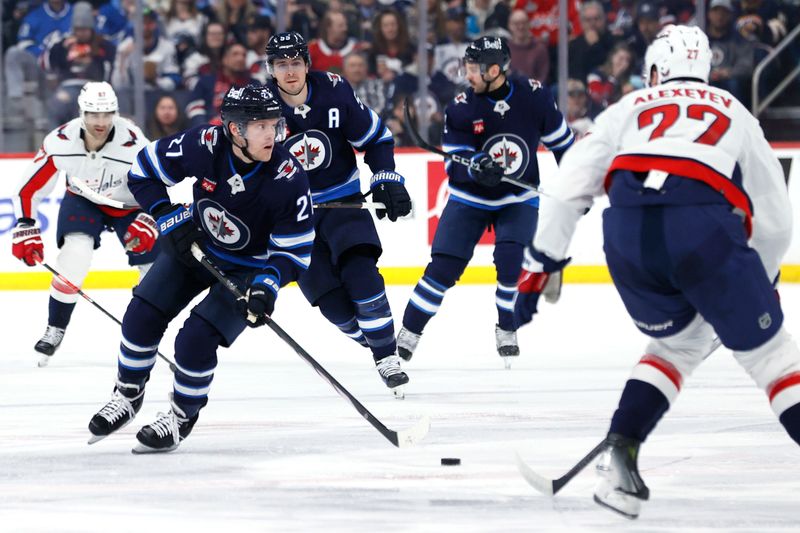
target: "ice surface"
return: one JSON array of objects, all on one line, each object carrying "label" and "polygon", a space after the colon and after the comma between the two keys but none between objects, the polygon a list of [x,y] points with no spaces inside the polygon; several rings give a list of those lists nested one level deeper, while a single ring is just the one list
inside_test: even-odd
[{"label": "ice surface", "polygon": [[[591,500],[594,477],[591,466],[553,499],[538,495],[518,474],[514,460],[515,449],[536,471],[554,478],[564,473],[602,438],[628,373],[641,354],[645,341],[630,322],[612,286],[566,285],[558,305],[544,304],[534,323],[520,331],[522,355],[508,372],[494,350],[494,286],[460,286],[448,292],[439,315],[430,324],[412,361],[404,365],[411,379],[404,402],[393,399],[375,372],[369,352],[347,339],[306,304],[297,288],[282,290],[275,319],[389,428],[405,428],[425,413],[433,419],[430,433],[418,448],[394,449],[268,328],[246,331],[232,348],[222,351],[210,398],[190,438],[174,454],[135,456],[130,453],[138,428],[166,408],[172,375],[160,360],[148,384],[145,405],[136,420],[118,434],[88,447],[88,419],[109,399],[115,373],[118,327],[81,299],[63,344],[47,368],[38,369],[32,347],[46,327],[47,292],[8,292],[1,295],[4,312],[0,374],[0,531],[337,531],[354,532],[431,531],[797,531],[800,526],[800,452],[773,416],[766,398],[723,348],[713,355],[687,383],[676,405],[644,446],[640,466],[652,495],[638,521],[630,522],[597,507]],[[796,333],[800,310],[800,286],[788,285],[781,290],[789,331]],[[92,290],[89,295],[121,318],[129,298],[129,291]],[[400,318],[412,287],[389,287],[394,314]],[[171,327],[161,347],[168,356],[183,315]],[[461,457],[461,466],[440,466],[440,457]]]}]

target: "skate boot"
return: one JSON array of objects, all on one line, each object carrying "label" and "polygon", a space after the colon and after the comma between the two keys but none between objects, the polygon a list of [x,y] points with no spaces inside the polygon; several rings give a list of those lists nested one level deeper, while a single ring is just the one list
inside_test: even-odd
[{"label": "skate boot", "polygon": [[398,354],[403,360],[408,361],[412,358],[413,354],[416,349],[422,334],[414,333],[404,327],[402,327],[398,333],[397,338],[397,344]]},{"label": "skate boot", "polygon": [[184,412],[174,401],[172,394],[170,394],[171,409],[167,414],[159,413],[156,421],[141,428],[135,437],[139,442],[131,451],[135,454],[158,453],[169,452],[175,450],[185,438],[189,436],[199,416],[199,412],[189,419]]},{"label": "skate boot", "polygon": [[516,331],[507,331],[502,329],[497,324],[495,330],[497,351],[503,360],[506,369],[510,369],[513,358],[518,357],[520,353],[518,344]]},{"label": "skate boot", "polygon": [[396,355],[391,355],[383,358],[376,362],[376,366],[379,373],[384,382],[392,391],[395,397],[399,399],[404,399],[404,386],[409,380],[408,376],[402,370],[400,366],[400,358]]},{"label": "skate boot", "polygon": [[638,518],[642,502],[649,499],[649,490],[644,483],[638,471],[637,461],[640,442],[611,432],[606,439],[607,448],[601,456],[596,468],[600,480],[595,490],[594,501],[600,505],[631,519]]},{"label": "skate boot", "polygon": [[87,444],[92,444],[104,438],[129,424],[140,410],[143,403],[144,388],[134,384],[128,384],[117,381],[111,400],[96,414],[92,418],[88,427],[92,435]]},{"label": "skate boot", "polygon": [[66,329],[48,325],[44,334],[40,340],[35,345],[34,349],[42,355],[38,363],[38,367],[44,367],[48,365],[51,356],[53,355],[60,345],[63,339]]}]

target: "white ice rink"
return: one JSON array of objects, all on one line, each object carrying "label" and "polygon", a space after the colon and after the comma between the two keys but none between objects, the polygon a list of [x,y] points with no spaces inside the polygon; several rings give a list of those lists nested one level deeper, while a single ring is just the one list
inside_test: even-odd
[{"label": "white ice rink", "polygon": [[[449,292],[439,315],[431,322],[412,361],[404,366],[411,378],[405,401],[394,400],[376,375],[369,352],[348,340],[306,304],[297,288],[286,288],[280,295],[275,319],[386,425],[399,430],[426,413],[432,420],[431,432],[418,448],[394,449],[268,328],[246,331],[233,347],[222,351],[210,398],[191,436],[172,454],[135,456],[130,453],[138,428],[166,409],[172,376],[161,360],[154,369],[142,411],[133,423],[105,441],[88,447],[88,420],[110,397],[116,365],[118,326],[81,299],[64,342],[48,368],[36,368],[32,347],[46,326],[47,292],[1,292],[3,349],[0,359],[0,532],[241,531],[445,532],[572,531],[800,531],[800,452],[773,416],[767,400],[723,347],[690,378],[678,401],[643,448],[639,468],[652,493],[638,520],[631,522],[599,508],[591,501],[594,475],[590,467],[553,499],[538,495],[518,474],[514,461],[515,449],[539,473],[557,478],[603,437],[622,388],[645,343],[626,315],[612,286],[567,285],[558,305],[542,304],[542,314],[519,334],[523,354],[509,372],[494,351],[494,286],[459,286]],[[789,331],[800,337],[800,285],[784,285],[782,295]],[[128,291],[88,290],[95,300],[121,318],[129,297]],[[392,308],[399,321],[412,286],[389,287]],[[181,317],[169,331],[161,350],[169,355]],[[441,457],[460,457],[462,466],[439,466]]]}]

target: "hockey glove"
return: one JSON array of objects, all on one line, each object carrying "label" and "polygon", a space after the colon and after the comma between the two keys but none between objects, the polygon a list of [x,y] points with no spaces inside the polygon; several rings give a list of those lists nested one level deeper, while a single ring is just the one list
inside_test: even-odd
[{"label": "hockey glove", "polygon": [[572,260],[568,258],[558,261],[553,259],[529,246],[525,250],[523,266],[518,283],[518,293],[515,303],[514,312],[517,328],[532,321],[534,315],[537,311],[537,306],[540,295],[544,294],[547,301],[554,304],[560,296],[562,273],[563,268]]},{"label": "hockey glove", "polygon": [[394,171],[388,170],[382,170],[372,175],[370,186],[374,201],[383,203],[387,209],[380,209],[376,210],[376,216],[380,219],[387,215],[390,221],[395,221],[400,217],[407,215],[411,210],[411,201],[408,193],[404,185],[404,179],[401,175]]},{"label": "hockey glove", "polygon": [[161,238],[161,242],[165,251],[183,263],[188,266],[194,266],[196,262],[191,252],[191,245],[202,238],[204,234],[192,221],[191,211],[182,205],[161,204],[154,209],[153,213]]},{"label": "hockey glove", "polygon": [[20,218],[17,223],[12,232],[12,252],[15,257],[25,262],[26,265],[33,266],[44,259],[43,243],[40,233],[40,229],[35,226],[35,220],[28,218]]},{"label": "hockey glove", "polygon": [[128,227],[123,239],[126,250],[136,254],[142,254],[151,251],[158,237],[158,232],[155,221],[148,213],[140,212]]},{"label": "hockey glove", "polygon": [[504,168],[495,161],[489,155],[484,152],[479,152],[471,157],[470,161],[477,164],[479,168],[477,169],[470,167],[468,171],[469,175],[479,184],[488,187],[494,187],[500,183],[504,175]]},{"label": "hockey glove", "polygon": [[269,268],[249,276],[247,280],[248,289],[246,295],[246,300],[239,300],[239,308],[249,327],[257,327],[265,324],[272,313],[273,313],[278,291],[280,286],[277,272],[273,269]]}]

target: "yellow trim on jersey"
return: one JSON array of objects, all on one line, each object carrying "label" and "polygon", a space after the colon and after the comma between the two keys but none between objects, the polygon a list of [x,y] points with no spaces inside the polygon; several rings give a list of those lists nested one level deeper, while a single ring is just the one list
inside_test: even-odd
[{"label": "yellow trim on jersey", "polygon": [[[83,285],[84,289],[131,289],[138,281],[138,270],[128,271],[95,271],[89,273]],[[35,272],[11,272],[0,273],[0,290],[42,290],[50,287],[51,275],[47,272]],[[564,283],[577,284],[611,283],[611,279],[606,265],[573,265],[565,269]],[[424,273],[424,267],[384,267],[380,269],[387,285],[415,285]],[[473,266],[468,268],[460,279],[459,284],[495,284],[496,280],[494,267],[484,266]],[[800,265],[784,265],[781,270],[781,282],[786,283],[800,283]]]}]

